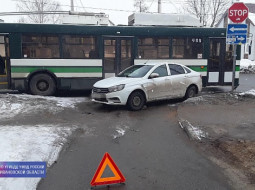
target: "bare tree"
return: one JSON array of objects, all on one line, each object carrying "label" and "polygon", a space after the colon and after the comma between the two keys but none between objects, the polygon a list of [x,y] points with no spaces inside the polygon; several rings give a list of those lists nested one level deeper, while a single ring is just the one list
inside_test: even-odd
[{"label": "bare tree", "polygon": [[231,4],[231,1],[229,0],[212,0],[212,7],[210,17],[211,15],[211,23],[210,27],[213,27],[216,23],[217,25],[217,23],[226,11],[227,11]]},{"label": "bare tree", "polygon": [[196,16],[204,26],[208,26],[212,27],[218,22],[222,15],[223,15],[230,5],[231,1],[229,0],[187,0],[185,7],[185,11]]},{"label": "bare tree", "polygon": [[150,8],[146,5],[145,0],[134,0],[134,6],[136,11],[143,12],[145,12]]},{"label": "bare tree", "polygon": [[[59,21],[59,14],[54,14],[55,11],[59,11],[61,10],[60,5],[59,3],[53,0],[31,0],[33,1],[25,0],[19,0],[17,4],[18,10],[24,12],[28,12],[37,13],[28,15],[25,17],[21,17],[19,21],[20,22],[40,23],[58,23]],[[44,12],[49,12],[49,11],[53,14],[47,14]]]}]

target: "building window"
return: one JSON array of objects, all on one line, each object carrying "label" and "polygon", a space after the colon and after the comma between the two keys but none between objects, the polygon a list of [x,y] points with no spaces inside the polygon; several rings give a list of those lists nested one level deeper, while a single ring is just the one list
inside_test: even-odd
[{"label": "building window", "polygon": [[22,38],[22,54],[24,58],[60,58],[59,47],[59,40],[58,36],[50,35],[23,35]]},{"label": "building window", "polygon": [[63,56],[63,58],[75,58],[86,59],[86,58],[90,59],[94,59],[98,58],[98,52],[96,48],[96,41],[95,37],[85,36],[68,35],[64,35],[62,38]]},{"label": "building window", "polygon": [[138,41],[138,58],[145,59],[165,59],[169,58],[169,39],[167,38],[140,38]]},{"label": "building window", "polygon": [[178,59],[199,59],[203,57],[203,40],[202,38],[190,37],[188,38],[173,38],[173,58]]}]

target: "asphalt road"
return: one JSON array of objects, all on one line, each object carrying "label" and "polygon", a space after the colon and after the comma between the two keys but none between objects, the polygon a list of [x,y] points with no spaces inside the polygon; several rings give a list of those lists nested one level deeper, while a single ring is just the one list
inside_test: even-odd
[{"label": "asphalt road", "polygon": [[[73,136],[69,144],[62,152],[58,161],[47,172],[47,177],[39,183],[38,190],[81,190],[90,189],[90,182],[105,152],[110,154],[127,180],[125,185],[98,188],[96,189],[133,190],[141,190],[168,189],[175,190],[186,189],[190,190],[205,189],[217,190],[232,189],[228,184],[226,177],[222,174],[222,170],[218,167],[209,161],[189,139],[179,126],[177,118],[177,107],[174,102],[163,102],[163,103],[150,105],[147,109],[137,112],[132,112],[128,111],[124,108],[111,108],[91,103],[80,104],[78,112],[71,113],[59,114],[54,117],[65,117],[69,114],[71,114],[67,122],[74,123],[81,128]],[[125,135],[114,138],[118,129],[124,129]]]},{"label": "asphalt road", "polygon": [[246,91],[253,89],[255,89],[255,74],[240,74],[239,84],[240,84],[238,88],[236,90],[241,92]]}]

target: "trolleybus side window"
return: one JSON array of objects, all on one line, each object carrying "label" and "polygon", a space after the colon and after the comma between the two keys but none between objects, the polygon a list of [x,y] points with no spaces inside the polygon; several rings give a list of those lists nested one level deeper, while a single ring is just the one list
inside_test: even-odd
[{"label": "trolleybus side window", "polygon": [[201,38],[194,37],[191,37],[187,38],[173,38],[173,58],[180,59],[193,59],[202,58],[203,52],[203,39]]},{"label": "trolleybus side window", "polygon": [[83,58],[81,59],[87,58],[94,59],[98,58],[98,51],[96,47],[96,39],[95,37],[87,36],[69,35],[64,35],[62,38],[63,56],[63,58]]},{"label": "trolleybus side window", "polygon": [[169,58],[169,39],[167,38],[140,38],[138,41],[138,58],[145,59],[164,59]]},{"label": "trolleybus side window", "polygon": [[6,53],[5,51],[4,36],[0,36],[0,75],[5,74],[5,62],[3,58],[3,56],[4,58]]},{"label": "trolleybus side window", "polygon": [[23,58],[60,58],[59,47],[59,40],[58,36],[52,35],[23,35],[22,38],[22,52]]}]

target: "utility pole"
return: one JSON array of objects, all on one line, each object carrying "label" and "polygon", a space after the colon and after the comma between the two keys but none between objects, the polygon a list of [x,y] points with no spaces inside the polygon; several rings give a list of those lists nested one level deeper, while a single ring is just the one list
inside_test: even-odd
[{"label": "utility pole", "polygon": [[158,0],[158,13],[161,13],[161,7],[162,3],[161,5],[161,0]]},{"label": "utility pole", "polygon": [[74,4],[73,0],[71,0],[71,11],[74,12]]}]

